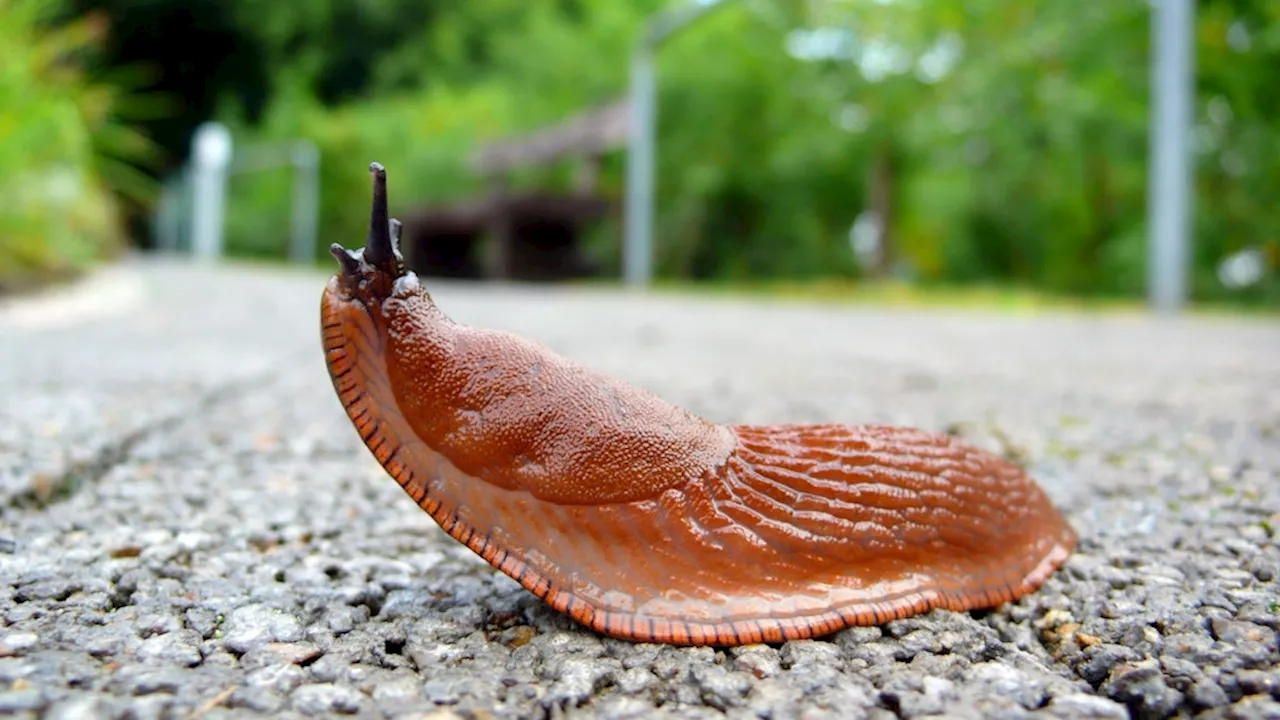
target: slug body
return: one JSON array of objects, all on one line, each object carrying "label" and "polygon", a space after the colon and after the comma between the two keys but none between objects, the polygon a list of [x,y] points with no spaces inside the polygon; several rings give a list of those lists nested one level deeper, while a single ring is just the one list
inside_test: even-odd
[{"label": "slug body", "polygon": [[332,249],[343,269],[325,287],[321,305],[323,348],[334,387],[354,426],[380,463],[444,530],[560,612],[602,633],[630,640],[723,646],[820,636],[851,625],[879,623],[941,607],[957,611],[994,607],[1035,590],[1069,557],[1077,537],[1037,484],[1014,464],[949,436],[890,426],[800,425],[753,426],[713,424],[632,385],[599,374],[515,335],[457,325],[442,313],[413,273],[406,272],[397,249],[398,223],[387,218],[384,171],[374,164],[374,213],[365,250]]}]

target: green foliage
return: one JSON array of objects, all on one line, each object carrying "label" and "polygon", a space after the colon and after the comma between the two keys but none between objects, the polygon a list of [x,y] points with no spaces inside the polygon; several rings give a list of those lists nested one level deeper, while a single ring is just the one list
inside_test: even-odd
[{"label": "green foliage", "polygon": [[114,86],[99,84],[86,77],[76,62],[96,43],[98,27],[90,19],[52,28],[47,24],[60,7],[50,0],[0,0],[0,286],[28,286],[49,277],[73,272],[121,246],[122,236],[116,201],[109,187],[143,198],[148,188],[129,162],[146,154],[150,146],[135,132],[115,119],[120,94]]},{"label": "green foliage", "polygon": [[[864,272],[850,245],[849,230],[879,187],[890,199],[891,259],[911,277],[927,283],[996,282],[1079,295],[1139,296],[1145,289],[1150,7],[1144,0],[1098,3],[949,0],[846,1],[726,0],[726,5],[668,43],[660,62],[657,266],[663,277],[733,281],[859,277]],[[276,6],[231,2],[234,17],[265,51],[274,75],[273,99],[262,125],[235,122],[240,143],[308,136],[323,152],[322,242],[357,242],[364,232],[365,162],[379,158],[396,173],[394,202],[405,208],[477,190],[465,158],[480,141],[541,126],[625,93],[631,49],[646,17],[669,3],[574,0],[540,3],[488,0],[449,4],[372,0],[359,4],[314,0]],[[1272,68],[1280,66],[1280,4],[1266,0],[1201,0],[1197,5],[1196,191],[1194,293],[1201,298],[1241,297],[1273,303],[1280,299],[1280,97],[1271,92]],[[236,178],[229,229],[234,248],[253,255],[280,251],[287,231],[288,177]],[[1218,264],[1230,254],[1249,247],[1263,247],[1270,274],[1258,288],[1232,295],[1215,276]],[[848,31],[845,53],[814,61],[792,53],[799,31]],[[615,153],[600,180],[604,192],[622,193],[624,164]],[[613,227],[592,241],[607,266],[616,263],[619,236]],[[518,175],[517,183],[562,185],[569,175],[563,170]],[[892,160],[885,176],[873,174],[878,157]]]},{"label": "green foliage", "polygon": [[[923,90],[935,112],[915,115],[903,138],[918,161],[906,179],[910,201],[904,205],[908,253],[926,278],[945,279],[991,277],[1010,278],[1069,293],[1110,290],[1131,294],[1142,291],[1144,255],[1120,246],[1142,242],[1146,151],[1147,5],[1134,1],[1073,7],[1066,3],[1015,5],[1001,0],[967,3],[969,11],[933,19],[938,35],[964,39],[965,54],[945,78]],[[914,27],[930,22],[919,6],[907,6],[899,18],[880,18]],[[905,109],[921,103],[912,96]]]},{"label": "green foliage", "polygon": [[[462,93],[443,87],[431,91],[372,103],[354,104],[328,111],[298,87],[286,92],[287,101],[277,103],[261,127],[249,132],[243,120],[230,115],[227,123],[257,142],[288,141],[302,136],[316,143],[320,152],[320,211],[317,256],[328,259],[325,249],[334,241],[348,246],[361,243],[367,230],[369,181],[366,166],[375,159],[389,166],[394,175],[390,198],[394,211],[425,202],[465,197],[479,188],[465,166],[476,139],[495,135],[499,128],[495,120],[509,116],[506,94],[477,87]],[[233,176],[229,182],[226,240],[229,253],[262,257],[282,255],[288,243],[291,179],[287,169],[260,175]]]}]

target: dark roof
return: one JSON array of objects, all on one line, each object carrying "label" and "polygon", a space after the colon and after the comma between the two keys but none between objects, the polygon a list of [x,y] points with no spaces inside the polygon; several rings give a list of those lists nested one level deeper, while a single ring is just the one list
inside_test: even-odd
[{"label": "dark roof", "polygon": [[472,158],[472,167],[477,173],[490,175],[498,174],[516,167],[551,164],[571,155],[596,155],[620,147],[626,143],[629,123],[630,104],[625,98],[584,112],[555,125],[524,135],[495,142],[480,148]]}]

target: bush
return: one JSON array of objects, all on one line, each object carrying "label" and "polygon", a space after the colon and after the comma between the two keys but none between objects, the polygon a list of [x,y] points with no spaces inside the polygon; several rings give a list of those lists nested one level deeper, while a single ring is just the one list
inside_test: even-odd
[{"label": "bush", "polygon": [[145,141],[115,121],[113,113],[122,94],[115,87],[90,80],[76,62],[99,40],[101,25],[90,18],[55,27],[49,24],[61,6],[50,0],[0,0],[0,289],[22,288],[71,274],[123,247],[124,236],[119,206],[107,179],[114,176],[120,189],[145,192],[145,183],[117,156],[140,157],[148,148]]},{"label": "bush", "polygon": [[[977,0],[957,6],[932,3],[732,3],[665,45],[660,59],[655,264],[659,276],[711,280],[851,278],[894,274],[926,283],[1009,283],[1076,295],[1140,296],[1146,289],[1150,7],[1139,0],[1087,5]],[[320,245],[363,238],[368,188],[363,163],[381,159],[393,173],[392,204],[425,202],[470,193],[478,183],[464,163],[475,143],[559,120],[625,92],[632,42],[659,1],[523,4],[483,0],[429,9],[403,0],[373,0],[362,23],[350,23],[348,3],[305,3],[268,13],[236,0],[248,29],[263,33],[274,87],[264,126],[234,123],[241,144],[308,136],[319,145],[323,161]],[[1280,213],[1275,120],[1280,114],[1267,70],[1280,56],[1280,18],[1275,3],[1210,1],[1197,16],[1196,197],[1192,284],[1196,298],[1267,302],[1280,294]],[[289,177],[281,172],[233,178],[228,230],[231,253],[282,256],[288,231]],[[887,261],[854,255],[849,230],[865,210],[888,212]],[[1217,276],[1220,261],[1240,251],[1261,253],[1265,274],[1253,290],[1228,289]],[[612,153],[599,179],[600,191],[620,196],[624,183],[623,153]],[[590,237],[588,249],[614,271],[620,232],[616,229]],[[563,167],[519,178],[560,186],[569,175]],[[842,28],[851,31],[844,49],[829,43]]]}]

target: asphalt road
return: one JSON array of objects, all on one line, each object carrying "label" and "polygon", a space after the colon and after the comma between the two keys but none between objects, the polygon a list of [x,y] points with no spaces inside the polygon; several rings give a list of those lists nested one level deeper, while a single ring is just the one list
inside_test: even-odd
[{"label": "asphalt road", "polygon": [[1005,315],[638,296],[599,290],[429,284],[444,310],[461,322],[513,330],[719,422],[878,421],[949,430],[1024,461],[1081,535],[1080,548],[1040,592],[990,613],[936,613],[814,640],[722,650],[626,643],[583,631],[445,535],[378,467],[343,414],[324,371],[317,327],[322,274],[144,263],[119,267],[60,297],[0,305],[0,716],[133,718],[356,715],[368,717],[975,717],[1280,717],[1280,324],[1273,320],[1155,320],[1140,316]]}]

